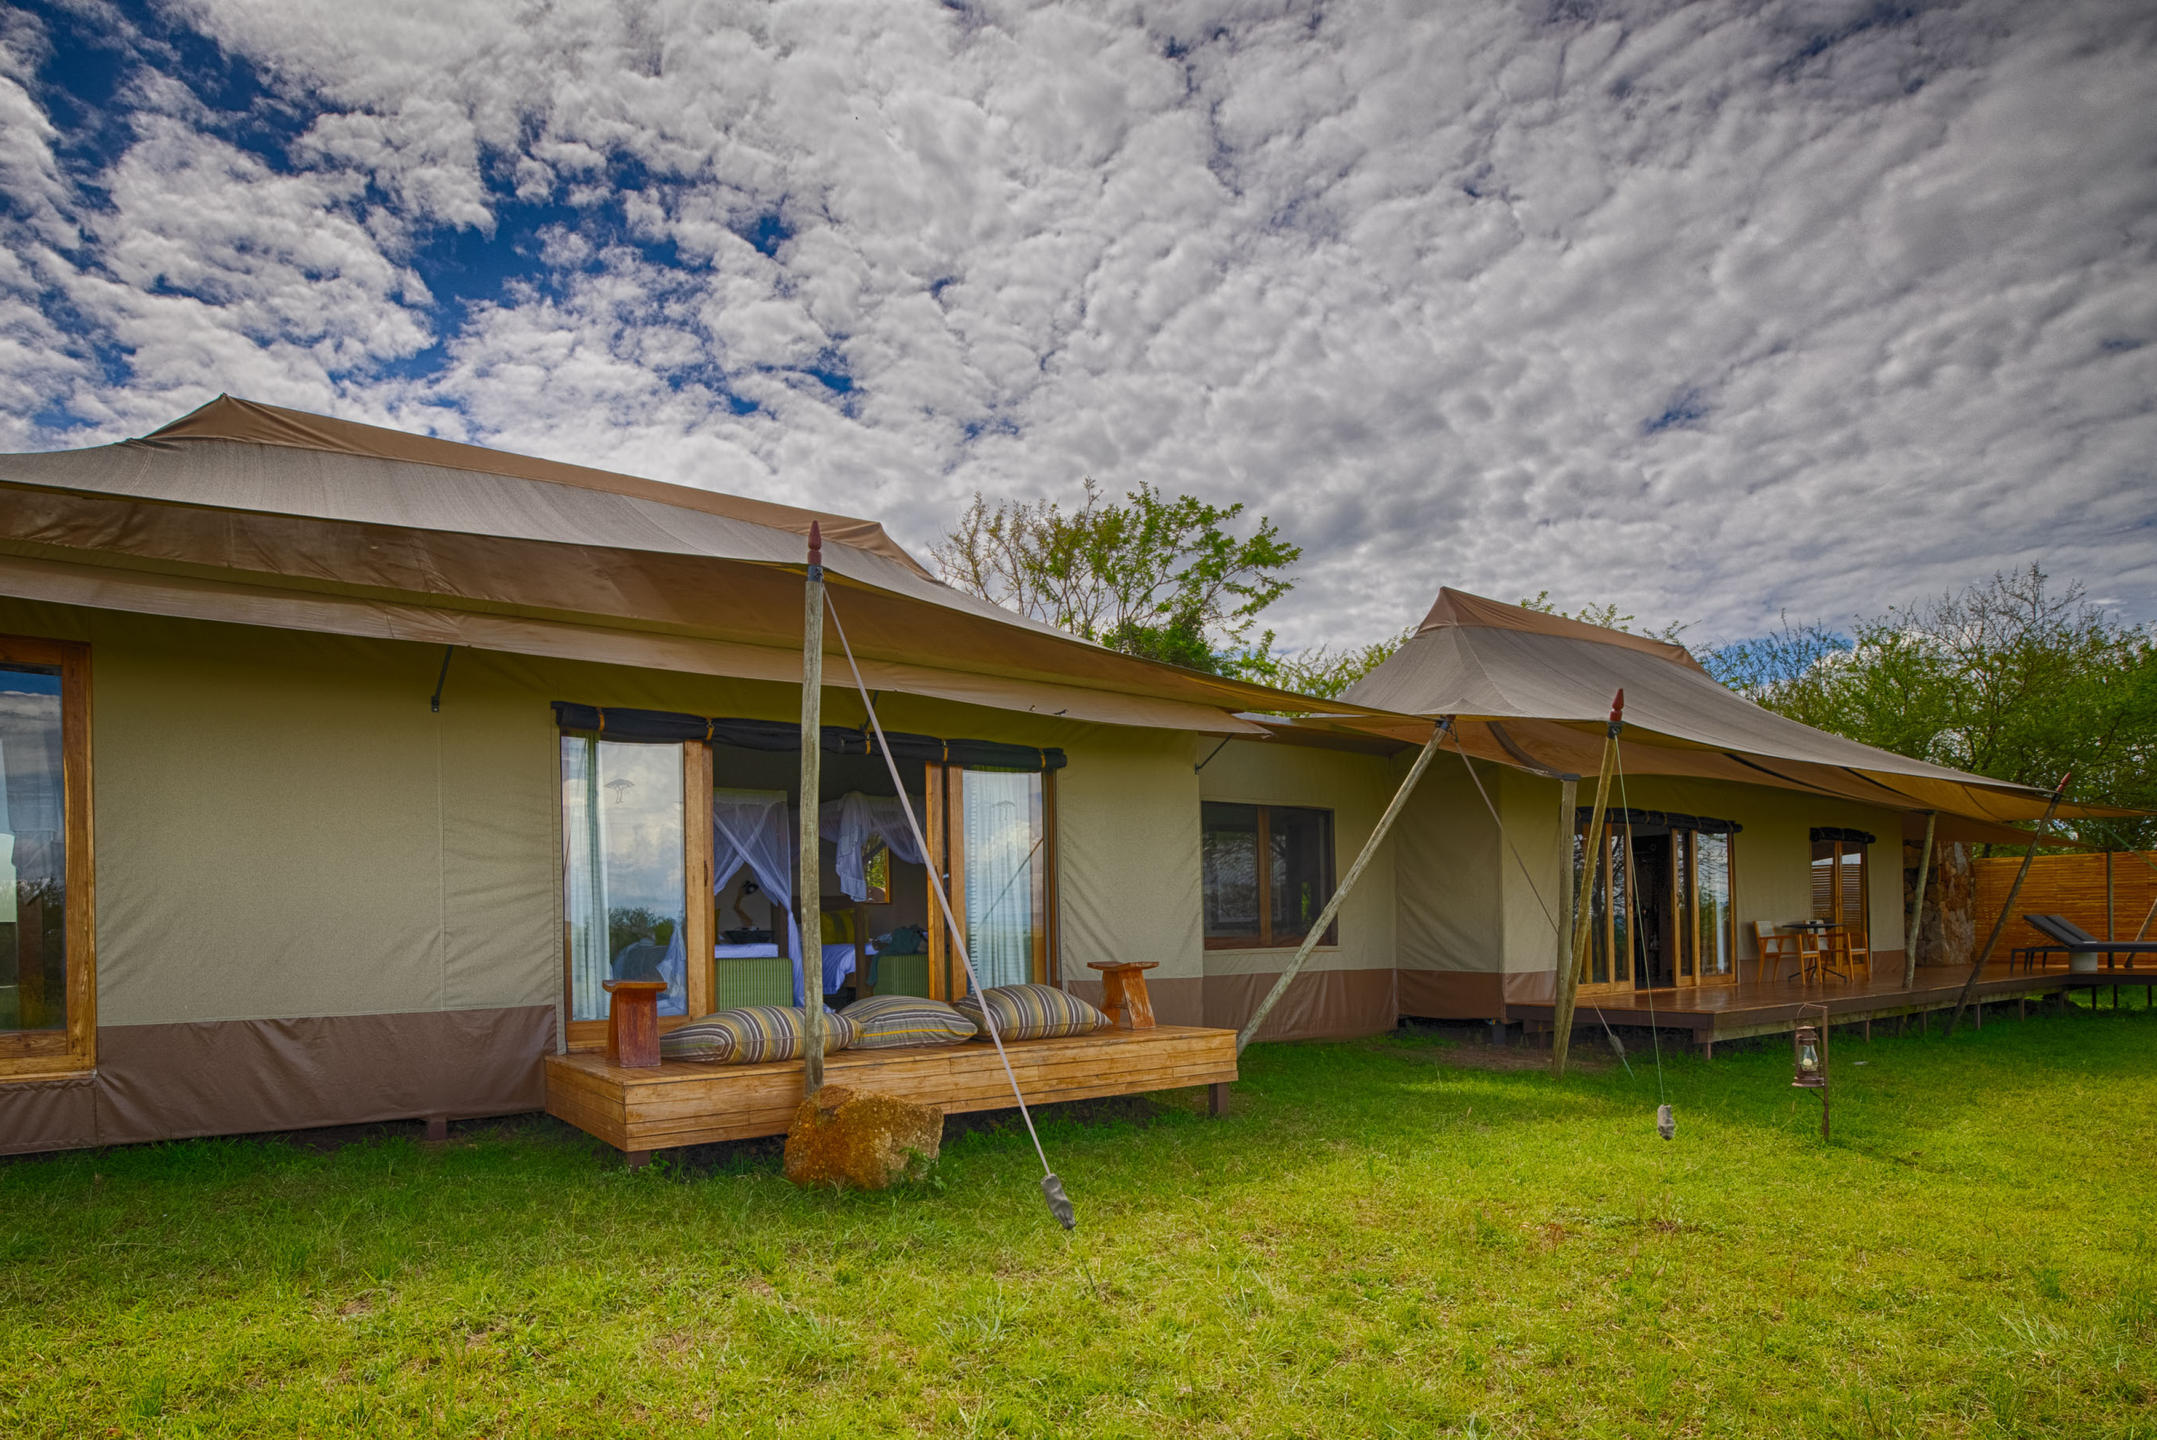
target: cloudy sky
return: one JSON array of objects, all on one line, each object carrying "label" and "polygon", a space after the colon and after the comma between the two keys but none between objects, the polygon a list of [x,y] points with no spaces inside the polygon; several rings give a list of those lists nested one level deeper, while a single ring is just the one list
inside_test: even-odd
[{"label": "cloudy sky", "polygon": [[1285,645],[1378,637],[1417,616],[1441,582],[1509,599],[1547,587],[1563,603],[1615,599],[1647,621],[1694,620],[1693,640],[1755,633],[1780,613],[1835,620],[2036,558],[2137,620],[2157,615],[2157,9],[2144,0],[1915,4],[1434,0],[1430,3],[670,3],[666,0],[176,0],[143,6],[52,0],[0,8],[0,449],[57,448],[144,432],[220,391],[669,479],[876,516],[923,551],[972,494],[1071,496],[1084,476],[1249,502],[1307,548],[1298,590],[1271,612]]}]

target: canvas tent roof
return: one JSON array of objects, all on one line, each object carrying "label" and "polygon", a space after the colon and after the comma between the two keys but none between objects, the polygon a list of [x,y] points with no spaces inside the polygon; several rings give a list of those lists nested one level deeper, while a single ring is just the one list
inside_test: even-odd
[{"label": "canvas tent roof", "polygon": [[1237,709],[1314,709],[1317,702],[1112,652],[940,584],[876,523],[363,425],[222,396],[148,437],[71,451],[0,456],[0,593],[61,603],[503,650],[798,683],[803,537],[812,519],[823,522],[827,575],[869,684],[879,688],[1090,721],[1261,734]]},{"label": "canvas tent roof", "polygon": [[[1991,823],[2036,819],[2045,810],[2046,793],[1913,759],[1821,731],[1766,710],[1717,683],[1682,647],[1444,588],[1426,618],[1398,652],[1349,689],[1345,698],[1376,709],[1430,716],[1456,715],[1469,753],[1525,768],[1593,776],[1598,766],[1602,731],[1615,690],[1625,691],[1625,764],[1628,772],[1717,778],[1828,794],[1896,809],[1931,810]],[[1386,722],[1357,720],[1352,728],[1384,731]]]}]

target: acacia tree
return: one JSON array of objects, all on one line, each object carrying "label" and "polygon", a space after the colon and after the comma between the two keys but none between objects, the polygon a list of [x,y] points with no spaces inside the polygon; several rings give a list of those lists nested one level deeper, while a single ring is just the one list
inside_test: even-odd
[{"label": "acacia tree", "polygon": [[[1615,602],[1585,604],[1575,611],[1565,611],[1550,599],[1550,590],[1542,589],[1533,597],[1523,597],[1519,603],[1522,608],[1633,634],[1632,623],[1638,617],[1631,613],[1621,613]],[[1651,638],[1675,644],[1681,643],[1679,636],[1691,626],[1683,622],[1675,622],[1658,629],[1639,632]]]},{"label": "acacia tree", "polygon": [[1270,631],[1255,645],[1228,658],[1231,672],[1277,688],[1326,699],[1338,698],[1346,689],[1392,656],[1413,633],[1412,627],[1394,636],[1367,644],[1319,645],[1292,652],[1272,651]]},{"label": "acacia tree", "polygon": [[[2077,798],[2136,807],[2157,806],[2157,645],[2147,629],[2122,623],[2088,600],[2081,584],[2055,588],[2036,564],[1856,623],[1848,637],[1819,624],[1783,625],[1772,634],[1707,651],[1702,662],[1722,682],[1778,713],[1894,752],[2045,789],[2071,769]],[[2090,841],[2148,844],[2157,834],[2148,821],[2099,821],[2084,826]]]},{"label": "acacia tree", "polygon": [[1239,650],[1260,612],[1293,588],[1284,573],[1302,554],[1263,516],[1250,536],[1238,539],[1227,527],[1244,511],[1241,503],[1219,508],[1187,495],[1170,498],[1144,484],[1116,504],[1088,478],[1082,504],[1068,511],[1055,501],[990,501],[978,491],[957,526],[931,552],[945,581],[963,590],[1119,650],[1211,672],[1242,673],[1270,648],[1271,632]]}]

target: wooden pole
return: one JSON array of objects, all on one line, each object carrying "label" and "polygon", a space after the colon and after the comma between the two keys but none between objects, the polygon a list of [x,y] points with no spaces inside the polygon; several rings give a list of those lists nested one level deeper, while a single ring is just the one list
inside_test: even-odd
[{"label": "wooden pole", "polygon": [[1905,940],[1904,989],[1914,988],[1919,939],[1923,917],[1925,888],[1929,877],[1929,866],[1934,842],[1937,813],[1928,810],[1916,886],[1910,909]]},{"label": "wooden pole", "polygon": [[1290,962],[1237,1036],[1237,1053],[1241,1053],[1251,1041],[1335,919],[1341,905],[1368,866],[1439,747],[1440,741],[1453,722],[1450,716],[1437,725],[1356,858]]},{"label": "wooden pole", "polygon": [[1573,873],[1575,839],[1577,830],[1578,777],[1567,775],[1560,780],[1560,820],[1557,845],[1557,874],[1558,918],[1554,967],[1557,975],[1562,975],[1572,951],[1576,878]]},{"label": "wooden pole", "polygon": [[824,569],[821,563],[820,522],[811,520],[805,590],[801,732],[799,829],[796,904],[801,953],[797,957],[805,1006],[803,1033],[804,1097],[813,1099],[823,1086],[825,1024],[823,1007],[820,880],[821,696]]},{"label": "wooden pole", "polygon": [[1554,1007],[1552,1073],[1562,1079],[1565,1070],[1580,978],[1589,945],[1593,914],[1592,897],[1595,874],[1605,854],[1600,833],[1606,816],[1617,742],[1622,729],[1623,689],[1616,691],[1606,731],[1606,742],[1601,759],[1596,795],[1587,832],[1577,898],[1574,905],[1571,953],[1558,973]]},{"label": "wooden pole", "polygon": [[2037,851],[2063,799],[2071,774],[2063,774],[2055,789],[1993,927],[1960,993],[1945,1033],[1951,1039],[1962,1013],[1974,994],[1979,978],[2010,918]]},{"label": "wooden pole", "polygon": [[2116,905],[2114,863],[2114,852],[2107,850],[2105,855],[2106,913],[2106,940],[2111,941],[2116,940]]}]

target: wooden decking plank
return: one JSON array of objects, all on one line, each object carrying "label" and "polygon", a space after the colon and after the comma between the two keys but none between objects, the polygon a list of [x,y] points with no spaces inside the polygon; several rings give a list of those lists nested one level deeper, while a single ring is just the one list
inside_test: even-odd
[{"label": "wooden decking plank", "polygon": [[[1155,1051],[1187,1044],[1233,1047],[1233,1032],[1193,1027],[1159,1027],[1150,1032],[1112,1031],[1056,1039],[1006,1042],[1015,1066],[1023,1056],[1046,1054],[1076,1056]],[[862,1067],[882,1069],[893,1065],[924,1064],[943,1066],[953,1057],[975,1057],[982,1063],[997,1065],[994,1048],[983,1042],[974,1041],[947,1047],[908,1047],[885,1050],[847,1051],[826,1057],[827,1076]],[[678,1073],[737,1074],[750,1067],[704,1062],[669,1060],[661,1068],[630,1070],[609,1066],[598,1055],[581,1052],[550,1058],[551,1063],[571,1065],[580,1071],[629,1087],[674,1083]],[[800,1061],[769,1062],[799,1074]]]},{"label": "wooden decking plank", "polygon": [[[651,1069],[626,1070],[607,1065],[602,1055],[582,1052],[547,1057],[548,1111],[622,1149],[651,1149],[783,1133],[798,1105],[803,1071],[799,1061],[746,1066],[670,1061]],[[1006,1047],[1022,1093],[1029,1105],[1228,1082],[1237,1078],[1234,1032],[1196,1027],[1160,1027],[1147,1031],[1110,1031],[1053,1040],[1010,1042]],[[971,1041],[963,1046],[844,1052],[827,1059],[827,1084],[855,1084],[941,1105],[951,1114],[1006,1107],[1012,1103],[1010,1083],[993,1047]]]},{"label": "wooden decking plank", "polygon": [[[769,1104],[791,1110],[802,1092],[798,1076],[755,1075],[723,1088],[690,1083],[674,1087],[642,1087],[624,1100],[621,1110],[631,1128],[676,1116],[708,1113],[715,1108],[738,1110]],[[1052,1076],[1019,1074],[1019,1089],[1029,1103],[1054,1101],[1075,1088],[1106,1085],[1132,1090],[1165,1089],[1234,1080],[1236,1072],[1232,1062],[1199,1060],[1111,1071],[1075,1067]],[[1000,1105],[1011,1103],[1011,1086],[999,1067],[991,1073],[921,1074],[899,1079],[881,1074],[860,1082],[883,1093],[946,1105],[946,1109],[961,1101],[985,1101]],[[828,1076],[827,1083],[842,1083]]]}]

